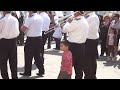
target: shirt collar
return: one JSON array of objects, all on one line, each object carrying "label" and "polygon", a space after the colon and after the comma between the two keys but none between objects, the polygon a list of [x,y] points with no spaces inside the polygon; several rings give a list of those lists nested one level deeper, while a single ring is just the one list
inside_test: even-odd
[{"label": "shirt collar", "polygon": [[92,15],[96,13],[94,12],[92,12],[87,15]]},{"label": "shirt collar", "polygon": [[5,17],[7,17],[11,15],[12,14],[6,14]]},{"label": "shirt collar", "polygon": [[37,13],[33,13],[32,16],[37,15]]},{"label": "shirt collar", "polygon": [[45,14],[45,12],[41,12],[40,14]]}]

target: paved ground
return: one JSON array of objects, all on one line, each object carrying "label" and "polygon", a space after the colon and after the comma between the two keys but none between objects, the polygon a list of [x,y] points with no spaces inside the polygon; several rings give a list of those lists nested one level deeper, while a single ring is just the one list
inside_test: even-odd
[{"label": "paved ground", "polygon": [[[36,74],[38,71],[38,70],[34,64],[33,65],[32,70],[33,68],[32,72],[32,76],[28,78],[29,77],[23,77],[20,75],[19,74],[19,73],[24,71],[24,50],[23,46],[18,46],[18,75],[20,79],[56,79],[59,73],[61,60],[61,53],[63,52],[54,50],[53,49],[45,50],[45,75],[44,77],[40,77],[36,76]],[[100,79],[120,79],[120,63],[119,58],[120,58],[118,55],[118,60],[114,62],[106,62],[106,57],[100,57],[100,58],[97,62],[98,66],[96,67],[98,68],[97,71],[97,78]],[[72,79],[74,79],[74,68],[73,71]],[[8,67],[9,75],[12,74],[10,73],[10,69]],[[54,46],[56,45],[52,44],[52,48],[56,47]],[[100,45],[98,48],[100,54]],[[2,79],[1,77],[0,75],[0,79]],[[11,79],[11,76],[10,77]]]}]

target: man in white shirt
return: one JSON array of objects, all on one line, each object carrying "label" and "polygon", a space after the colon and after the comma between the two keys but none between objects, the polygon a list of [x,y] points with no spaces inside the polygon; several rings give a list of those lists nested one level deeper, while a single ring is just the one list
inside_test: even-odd
[{"label": "man in white shirt", "polygon": [[11,71],[12,79],[18,79],[17,74],[17,44],[16,46],[17,41],[17,37],[19,34],[19,24],[17,19],[11,15],[11,11],[3,11],[3,13],[4,17],[0,20],[0,63],[1,75],[3,79],[9,79],[7,68],[8,68],[7,66],[7,62],[9,58],[9,62]]},{"label": "man in white shirt", "polygon": [[24,73],[19,73],[22,75],[27,76],[31,76],[32,60],[34,56],[34,59],[36,63],[37,68],[39,69],[39,73],[37,73],[37,75],[42,76],[44,73],[44,64],[42,56],[42,49],[43,51],[42,47],[43,49],[42,45],[43,47],[42,42],[42,29],[43,21],[42,17],[38,14],[37,15],[37,11],[29,11],[30,16],[25,22],[25,23],[21,28],[22,31],[25,32],[25,33],[27,37],[27,38],[24,49],[25,55],[25,69]]},{"label": "man in white shirt", "polygon": [[86,56],[85,63],[85,67],[86,65],[85,70],[85,79],[96,79],[96,76],[97,62],[96,60],[98,52],[97,48],[99,35],[99,30],[98,32],[99,28],[99,24],[100,24],[98,16],[94,13],[96,12],[89,11],[85,11],[86,15],[86,18],[88,22],[89,26],[89,31],[87,37],[87,39],[85,45],[85,58]]},{"label": "man in white shirt", "polygon": [[43,22],[42,30],[42,34],[43,48],[43,59],[44,57],[44,46],[46,43],[48,36],[48,34],[44,34],[45,32],[49,30],[50,24],[50,18],[46,12],[44,11],[39,11],[41,18],[42,16]]},{"label": "man in white shirt", "polygon": [[120,20],[119,19],[120,15],[119,14],[115,14],[113,17],[114,20],[112,21],[110,27],[112,27],[116,29],[117,31],[117,47],[119,45],[120,33]]},{"label": "man in white shirt", "polygon": [[43,28],[42,26],[43,35],[42,33],[43,41],[44,46],[46,42],[46,41],[48,37],[48,35],[46,34],[44,34],[44,32],[48,31],[50,26],[50,18],[46,12],[44,11],[40,11],[40,15],[43,19]]},{"label": "man in white shirt", "polygon": [[83,75],[84,66],[85,50],[85,43],[87,38],[89,26],[87,21],[84,17],[83,15],[82,17],[80,12],[76,12],[74,15],[75,17],[74,21],[73,19],[68,19],[67,23],[63,26],[63,33],[67,33],[68,31],[68,40],[70,43],[70,49],[72,53],[73,59],[73,64],[75,71],[75,79],[82,79]]}]

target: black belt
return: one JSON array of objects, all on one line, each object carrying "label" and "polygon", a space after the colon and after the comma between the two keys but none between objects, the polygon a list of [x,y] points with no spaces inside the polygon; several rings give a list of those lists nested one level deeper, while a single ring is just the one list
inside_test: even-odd
[{"label": "black belt", "polygon": [[27,36],[27,38],[39,38],[43,36],[39,36],[33,37]]},{"label": "black belt", "polygon": [[12,40],[17,38],[5,39],[7,38],[4,38],[0,39],[1,40]]}]

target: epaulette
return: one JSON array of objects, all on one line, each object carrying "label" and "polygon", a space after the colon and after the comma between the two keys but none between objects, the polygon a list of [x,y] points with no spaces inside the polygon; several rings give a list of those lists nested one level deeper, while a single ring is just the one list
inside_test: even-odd
[{"label": "epaulette", "polygon": [[87,19],[89,16],[90,15],[86,15],[85,18]]},{"label": "epaulette", "polygon": [[77,21],[81,19],[82,18],[75,18],[76,21],[77,19]]}]

